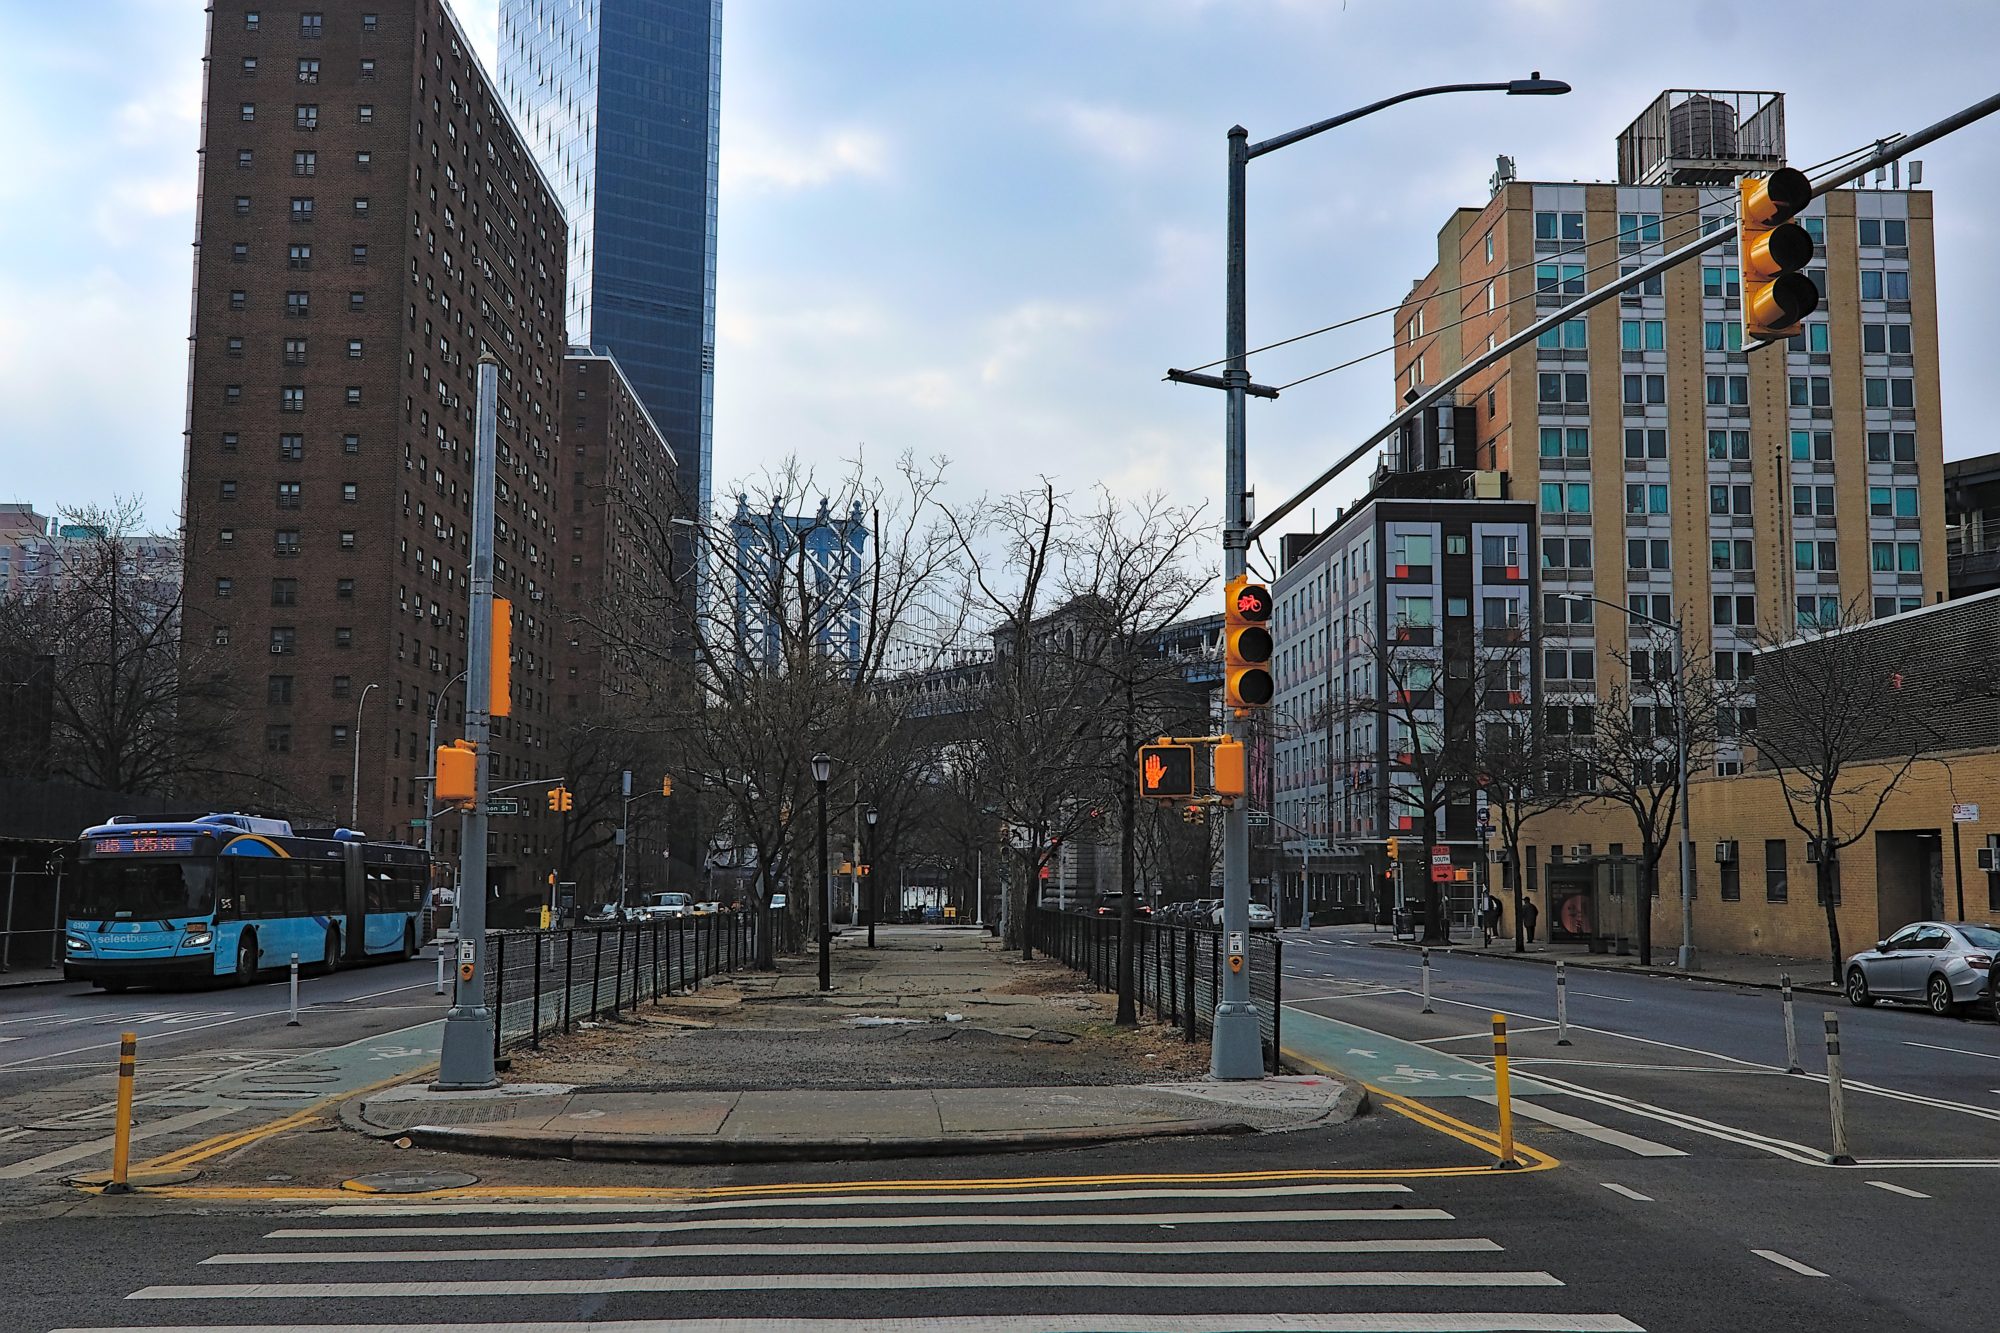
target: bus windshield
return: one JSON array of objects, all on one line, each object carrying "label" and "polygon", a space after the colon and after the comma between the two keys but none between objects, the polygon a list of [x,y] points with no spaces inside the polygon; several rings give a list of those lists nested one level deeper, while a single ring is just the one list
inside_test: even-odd
[{"label": "bus windshield", "polygon": [[69,920],[145,920],[211,916],[214,910],[212,863],[150,858],[89,860],[82,862],[79,887],[66,909]]}]

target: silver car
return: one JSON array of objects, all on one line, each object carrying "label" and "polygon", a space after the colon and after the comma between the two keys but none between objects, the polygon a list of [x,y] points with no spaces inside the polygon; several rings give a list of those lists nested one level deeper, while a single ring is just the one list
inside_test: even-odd
[{"label": "silver car", "polygon": [[1905,926],[1871,949],[1853,955],[1846,964],[1844,986],[1846,997],[1855,1006],[1871,1005],[1880,999],[1920,1001],[1934,1014],[1948,1015],[1987,996],[1994,958],[2000,954],[2000,927],[1988,924],[1923,921]]}]

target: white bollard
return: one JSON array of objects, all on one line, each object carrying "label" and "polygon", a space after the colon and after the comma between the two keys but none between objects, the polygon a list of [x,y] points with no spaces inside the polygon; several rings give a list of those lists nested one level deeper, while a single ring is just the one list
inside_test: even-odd
[{"label": "white bollard", "polygon": [[1427,1014],[1434,1012],[1431,1000],[1431,973],[1430,950],[1426,947],[1421,950],[1422,998],[1423,1002],[1421,1012]]},{"label": "white bollard", "polygon": [[1834,1011],[1823,1011],[1824,1020],[1832,1143],[1831,1163],[1837,1165],[1854,1165],[1854,1160],[1848,1150],[1844,1118],[1844,1091],[1842,1079],[1838,1019]]},{"label": "white bollard", "polygon": [[1572,1044],[1567,1034],[1566,985],[1566,965],[1560,961],[1556,965],[1556,1007],[1558,1036],[1555,1045],[1568,1046]]},{"label": "white bollard", "polygon": [[1789,975],[1781,973],[1781,991],[1787,1055],[1787,1073],[1799,1074],[1804,1072],[1799,1060],[1797,1038],[1795,1027],[1793,993]]},{"label": "white bollard", "polygon": [[299,1011],[299,985],[300,975],[298,955],[294,952],[290,955],[289,974],[289,1004],[290,1010],[287,1026],[300,1026]]},{"label": "white bollard", "polygon": [[446,956],[445,942],[442,935],[434,938],[437,962],[436,977],[434,994],[439,996],[446,995],[445,977],[446,973]]}]

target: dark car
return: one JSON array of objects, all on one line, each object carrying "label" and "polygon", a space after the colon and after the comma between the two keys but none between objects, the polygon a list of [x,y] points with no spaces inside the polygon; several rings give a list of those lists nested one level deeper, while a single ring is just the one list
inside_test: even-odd
[{"label": "dark car", "polygon": [[[1126,895],[1120,891],[1098,894],[1092,909],[1094,915],[1101,917],[1122,917]],[[1137,901],[1134,905],[1134,915],[1141,919],[1150,919],[1154,913],[1150,905],[1143,901]]]}]

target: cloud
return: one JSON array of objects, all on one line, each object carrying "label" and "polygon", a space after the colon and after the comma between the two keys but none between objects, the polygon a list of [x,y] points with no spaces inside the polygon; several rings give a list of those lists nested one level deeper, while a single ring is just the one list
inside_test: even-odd
[{"label": "cloud", "polygon": [[1056,345],[1070,334],[1086,330],[1100,322],[1100,316],[1087,306],[1033,299],[1009,309],[990,322],[988,336],[992,345],[980,364],[979,380],[990,387],[1010,378],[1014,369],[1025,361],[1061,359]]},{"label": "cloud", "polygon": [[888,146],[884,138],[871,130],[855,127],[832,129],[813,135],[783,138],[755,125],[736,123],[725,127],[721,145],[720,180],[724,192],[788,192],[820,187],[845,177],[880,178],[887,174]]},{"label": "cloud", "polygon": [[1048,109],[1045,117],[1062,127],[1065,141],[1126,170],[1153,167],[1164,160],[1172,137],[1167,121],[1113,104],[1066,100]]}]

